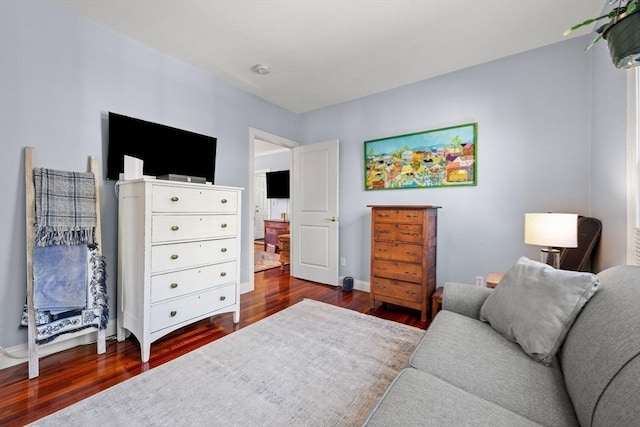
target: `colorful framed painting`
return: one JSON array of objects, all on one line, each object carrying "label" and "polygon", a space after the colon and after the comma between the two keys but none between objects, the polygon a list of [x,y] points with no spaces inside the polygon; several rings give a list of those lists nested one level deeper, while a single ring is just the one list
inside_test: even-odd
[{"label": "colorful framed painting", "polygon": [[364,145],[365,165],[365,190],[448,187],[477,185],[477,123],[469,123],[456,126],[373,140],[365,141]]}]

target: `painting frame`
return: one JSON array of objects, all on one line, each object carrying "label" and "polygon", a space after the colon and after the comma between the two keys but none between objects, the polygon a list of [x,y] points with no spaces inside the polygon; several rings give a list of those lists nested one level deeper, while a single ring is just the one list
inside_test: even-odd
[{"label": "painting frame", "polygon": [[420,188],[441,188],[477,185],[477,140],[478,122],[471,122],[458,125],[400,135],[364,141],[364,186],[366,191]]}]

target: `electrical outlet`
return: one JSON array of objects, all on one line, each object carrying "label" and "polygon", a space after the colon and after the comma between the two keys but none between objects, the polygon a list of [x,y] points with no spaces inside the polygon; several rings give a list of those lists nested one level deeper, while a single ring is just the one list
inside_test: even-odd
[{"label": "electrical outlet", "polygon": [[482,276],[476,276],[476,286],[484,287],[485,286],[484,281],[484,277]]},{"label": "electrical outlet", "polygon": [[345,257],[341,257],[340,260],[340,265],[342,266],[346,266],[346,259]]}]

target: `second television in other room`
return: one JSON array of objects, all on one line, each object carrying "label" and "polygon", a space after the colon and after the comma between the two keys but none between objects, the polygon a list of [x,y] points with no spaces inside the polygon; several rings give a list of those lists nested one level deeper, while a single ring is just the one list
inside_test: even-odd
[{"label": "second television in other room", "polygon": [[284,170],[282,171],[274,171],[266,173],[266,183],[267,199],[290,199],[290,177],[289,170]]}]

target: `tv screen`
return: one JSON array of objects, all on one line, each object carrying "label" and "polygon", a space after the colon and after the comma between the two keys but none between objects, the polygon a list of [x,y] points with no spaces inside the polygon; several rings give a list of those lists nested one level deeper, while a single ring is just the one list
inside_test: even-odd
[{"label": "tv screen", "polygon": [[267,199],[286,199],[290,198],[290,193],[289,170],[266,172],[266,181]]},{"label": "tv screen", "polygon": [[107,166],[106,178],[112,180],[119,180],[119,174],[124,171],[124,154],[143,160],[143,174],[151,176],[174,174],[205,178],[209,182],[214,183],[216,150],[217,138],[200,134],[111,112],[109,112]]}]

